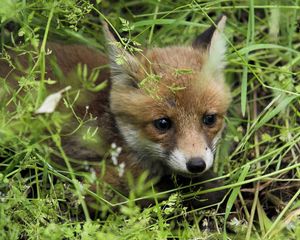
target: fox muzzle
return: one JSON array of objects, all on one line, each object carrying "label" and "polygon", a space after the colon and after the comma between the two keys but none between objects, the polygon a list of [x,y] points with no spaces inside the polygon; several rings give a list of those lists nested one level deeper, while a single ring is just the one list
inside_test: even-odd
[{"label": "fox muzzle", "polygon": [[187,163],[186,165],[188,170],[192,173],[199,173],[203,172],[206,168],[206,165],[205,161],[201,158],[191,158]]}]

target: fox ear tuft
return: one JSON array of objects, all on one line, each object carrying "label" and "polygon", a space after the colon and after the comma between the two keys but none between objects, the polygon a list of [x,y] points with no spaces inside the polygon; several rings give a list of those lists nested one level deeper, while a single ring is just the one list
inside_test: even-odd
[{"label": "fox ear tuft", "polygon": [[113,83],[115,79],[115,82],[132,86],[135,85],[131,76],[135,73],[138,68],[139,64],[137,59],[127,51],[123,47],[120,41],[117,41],[115,37],[112,33],[108,24],[103,21],[102,23],[104,35],[106,39],[108,48],[108,52],[110,61],[110,66]]},{"label": "fox ear tuft", "polygon": [[218,19],[215,24],[211,26],[205,31],[196,38],[192,45],[195,48],[199,48],[204,50],[207,51],[208,57],[205,68],[206,67],[212,71],[220,70],[222,71],[224,69],[225,65],[225,55],[227,47],[226,46],[226,41],[223,35],[223,32],[225,27],[226,19],[227,19],[225,15],[221,15]]}]

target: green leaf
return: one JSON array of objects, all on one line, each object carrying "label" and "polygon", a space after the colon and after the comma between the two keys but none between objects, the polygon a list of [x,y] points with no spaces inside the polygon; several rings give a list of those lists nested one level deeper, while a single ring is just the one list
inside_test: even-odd
[{"label": "green leaf", "polygon": [[264,125],[266,123],[278,114],[284,110],[285,110],[289,103],[293,101],[297,96],[291,96],[287,97],[283,100],[272,110],[266,113],[257,124],[255,127],[257,129]]},{"label": "green leaf", "polygon": [[[234,203],[237,197],[240,190],[241,186],[240,186],[233,188],[233,189],[228,200],[226,207],[225,213],[224,222],[226,222],[231,210]],[[240,176],[239,177],[237,182],[243,182],[245,179],[248,173],[250,168],[250,164],[245,164],[243,168]],[[226,223],[224,226],[224,232],[223,239],[226,239]]]}]

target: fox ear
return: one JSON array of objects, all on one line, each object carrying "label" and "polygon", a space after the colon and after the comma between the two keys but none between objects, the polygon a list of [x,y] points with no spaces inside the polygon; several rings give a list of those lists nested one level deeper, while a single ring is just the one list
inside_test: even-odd
[{"label": "fox ear", "polygon": [[135,72],[137,71],[139,64],[137,59],[127,51],[123,47],[119,40],[118,42],[110,30],[108,25],[106,22],[102,22],[103,29],[105,38],[106,38],[108,48],[108,52],[110,60],[110,66],[112,78],[113,82],[119,84],[124,84],[130,86],[134,86],[136,85],[133,78]]},{"label": "fox ear", "polygon": [[224,69],[225,65],[225,55],[227,47],[226,46],[226,41],[223,35],[223,32],[225,27],[226,19],[227,19],[225,15],[221,15],[218,19],[215,24],[211,26],[205,31],[196,38],[192,45],[195,48],[201,49],[207,51],[208,57],[207,61],[205,64],[205,68],[209,68],[207,69],[214,72],[217,70],[221,71]]}]

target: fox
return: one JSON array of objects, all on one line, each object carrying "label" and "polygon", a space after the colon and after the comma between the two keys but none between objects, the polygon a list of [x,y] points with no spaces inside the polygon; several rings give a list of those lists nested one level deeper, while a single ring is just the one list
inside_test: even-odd
[{"label": "fox", "polygon": [[[85,64],[89,70],[103,66],[109,66],[102,70],[97,78],[97,83],[108,82],[107,88],[95,93],[89,93],[80,100],[75,110],[82,115],[88,113],[96,117],[93,126],[99,127],[98,135],[102,143],[84,144],[80,137],[62,137],[63,149],[68,157],[80,160],[104,161],[103,157],[110,147],[114,146],[117,150],[117,159],[118,165],[123,167],[125,174],[121,174],[114,164],[110,159],[106,159],[104,175],[99,167],[95,169],[97,177],[124,195],[129,195],[130,187],[125,173],[130,173],[133,179],[137,179],[146,171],[148,180],[155,179],[155,188],[159,191],[167,191],[176,188],[175,183],[183,186],[213,178],[214,174],[211,169],[213,165],[215,151],[225,126],[225,117],[231,101],[231,93],[224,76],[226,48],[226,40],[223,34],[227,17],[223,15],[188,46],[174,46],[146,48],[141,52],[134,53],[121,46],[120,42],[110,28],[108,23],[103,22],[103,30],[107,45],[108,55],[104,54],[91,48],[79,44],[68,45],[60,43],[48,43],[47,48],[51,50],[51,55],[46,57],[46,77],[56,79],[63,76],[57,76],[49,58],[54,57],[57,65],[61,68],[64,79],[70,79],[78,85],[78,77],[75,73],[78,64]],[[223,199],[224,194],[208,193],[199,201],[193,200],[192,207],[207,206]],[[0,74],[3,78],[10,79],[23,74],[2,61],[0,65]],[[216,180],[200,185],[199,189],[211,188],[219,184]],[[28,65],[27,60],[14,54],[14,58],[24,66]],[[142,205],[148,206],[154,201],[145,201]],[[97,192],[97,187],[92,185],[91,190]],[[190,189],[186,191],[195,191]]]}]

